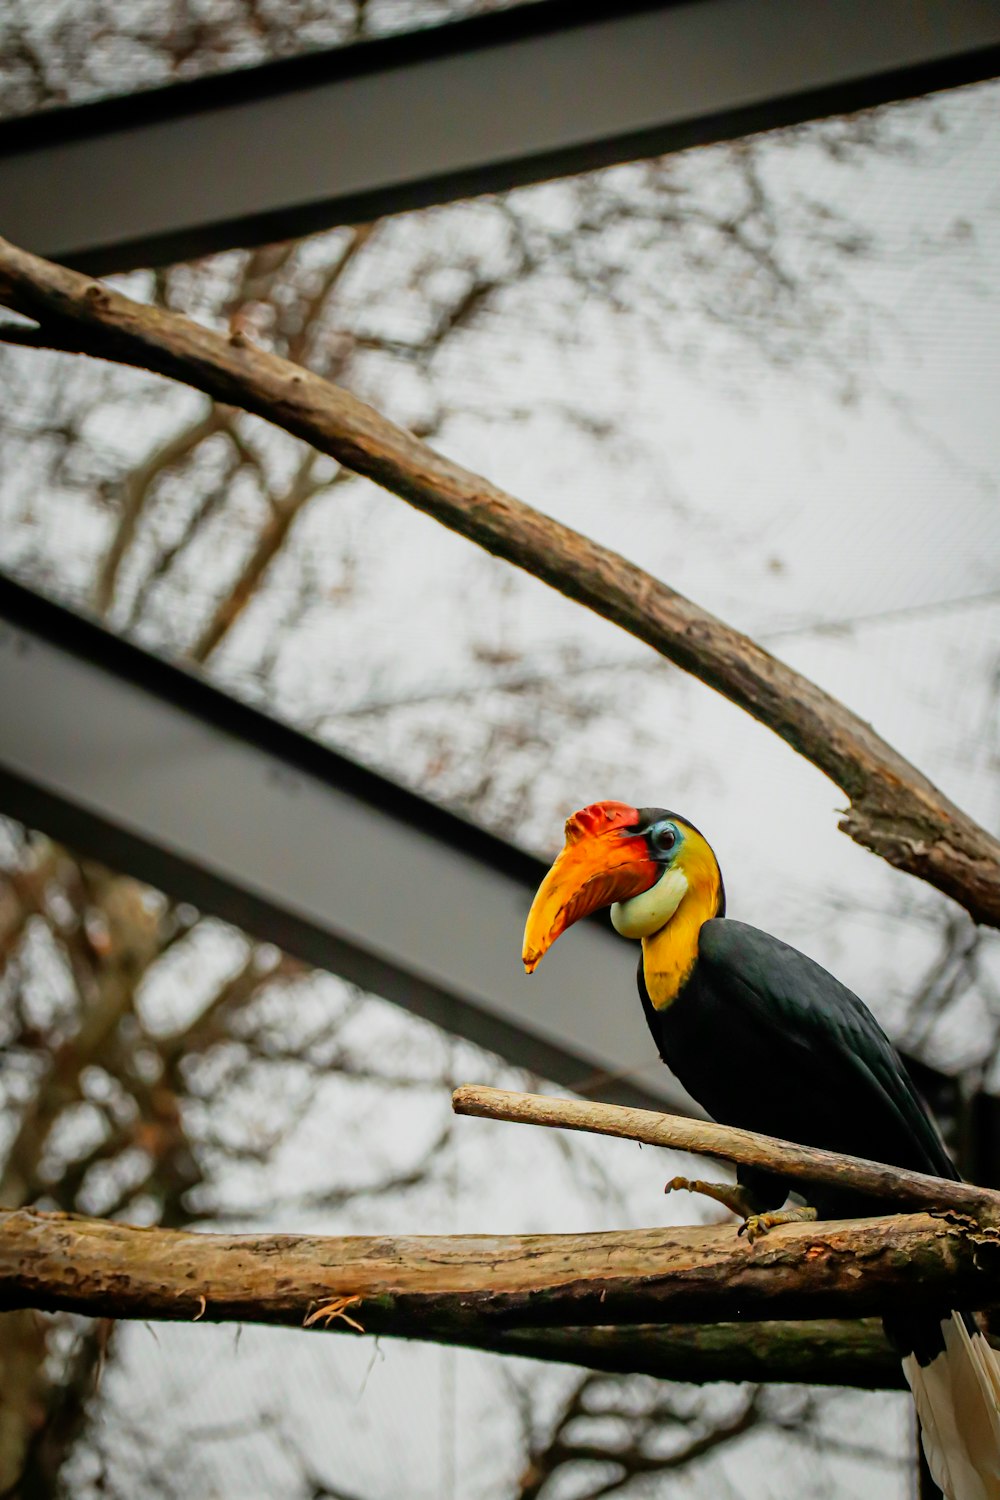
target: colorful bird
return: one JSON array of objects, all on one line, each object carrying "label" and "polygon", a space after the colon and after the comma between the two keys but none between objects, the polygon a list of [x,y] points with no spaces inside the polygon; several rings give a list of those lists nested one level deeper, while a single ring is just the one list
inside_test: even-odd
[{"label": "colorful bird", "polygon": [[[637,981],[644,1012],[661,1057],[692,1096],[718,1122],[952,1179],[958,1176],[931,1117],[891,1043],[863,1002],[816,962],[767,933],[725,917],[725,891],[717,859],[705,838],[688,820],[670,811],[609,801],[593,804],[568,818],[565,846],[542,883],[527,919],[522,959],[529,974],[568,926],[604,906],[619,933],[642,942]],[[971,1316],[941,1308],[886,1321],[916,1402],[929,1467],[948,1500],[1000,1500],[1000,1365]],[[668,1187],[704,1192],[740,1214],[750,1241],[777,1224],[798,1219],[851,1217],[883,1212],[884,1204],[849,1189],[816,1187],[809,1204],[788,1201],[792,1183],[771,1172],[740,1167],[737,1186],[675,1178]]]}]

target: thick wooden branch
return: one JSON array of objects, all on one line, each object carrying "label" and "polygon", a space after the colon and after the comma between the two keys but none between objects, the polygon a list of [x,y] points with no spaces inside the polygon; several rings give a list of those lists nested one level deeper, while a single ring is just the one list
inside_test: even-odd
[{"label": "thick wooden branch", "polygon": [[565,1235],[333,1238],[293,1235],[224,1235],[150,1229],[27,1210],[0,1211],[0,1310],[26,1306],[120,1318],[228,1321],[301,1325],[325,1305],[331,1325],[405,1337],[476,1343],[513,1329],[578,1328],[613,1325],[863,1317],[939,1304],[978,1308],[1000,1301],[1000,1232],[955,1215],[944,1218],[926,1214],[781,1227],[751,1246],[730,1227],[666,1227],[633,1231]]},{"label": "thick wooden branch", "polygon": [[1000,1192],[959,1181],[954,1181],[797,1144],[729,1126],[611,1104],[527,1094],[467,1084],[453,1091],[453,1108],[457,1114],[601,1134],[701,1155],[727,1162],[772,1170],[797,1181],[854,1189],[900,1207],[949,1210],[974,1216],[982,1225],[1000,1225]]},{"label": "thick wooden branch", "polygon": [[[304,1325],[328,1296],[344,1246],[363,1247],[366,1241],[302,1240],[297,1238],[227,1237],[130,1230],[107,1237],[90,1221],[23,1212],[0,1215],[0,1308],[25,1305],[56,1309],[71,1306],[97,1316],[99,1305],[116,1307],[116,1316],[221,1322],[231,1315],[242,1321]],[[397,1271],[374,1293],[369,1282],[361,1290],[370,1300],[347,1301],[343,1317],[317,1318],[309,1327],[357,1335],[357,1324],[369,1331],[620,1373],[639,1373],[695,1383],[744,1380],[857,1386],[875,1389],[902,1388],[900,1365],[876,1319],[700,1324],[667,1323],[592,1327],[506,1327],[474,1317],[454,1317],[454,1289],[434,1304],[434,1280],[449,1281],[449,1271],[436,1275],[432,1250],[456,1242],[420,1241],[422,1259],[411,1268],[411,1279],[418,1287],[421,1274],[427,1283],[422,1302],[419,1288],[410,1307],[396,1315],[391,1298]],[[179,1243],[182,1247],[166,1312],[151,1305],[151,1285],[168,1274],[168,1263]],[[369,1241],[368,1273],[398,1250],[402,1255],[410,1242]],[[225,1301],[210,1300],[205,1276],[226,1277]],[[294,1254],[296,1278],[311,1255],[313,1262],[307,1281],[292,1283],[287,1257]],[[74,1283],[67,1257],[82,1247],[79,1284]],[[60,1238],[67,1226],[75,1236],[68,1244]],[[272,1296],[260,1301],[260,1288],[267,1284]]]},{"label": "thick wooden branch", "polygon": [[140,305],[101,284],[0,241],[0,301],[41,325],[37,341],[146,368],[197,387],[218,401],[254,412],[381,485],[451,529],[591,608],[720,692],[776,732],[841,787],[853,804],[840,823],[843,830],[894,865],[929,882],[964,905],[977,921],[1000,927],[1000,844],[846,707],[738,632],[623,558],[528,506],[441,455],[346,391],[234,335],[227,337],[165,310]]}]

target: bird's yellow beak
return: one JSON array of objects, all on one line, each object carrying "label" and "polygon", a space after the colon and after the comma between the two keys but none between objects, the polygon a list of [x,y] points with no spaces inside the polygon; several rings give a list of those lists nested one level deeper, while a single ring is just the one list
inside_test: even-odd
[{"label": "bird's yellow beak", "polygon": [[550,947],[568,927],[593,911],[628,899],[650,888],[662,871],[650,857],[645,838],[635,831],[641,821],[637,809],[626,804],[611,801],[593,804],[571,815],[565,826],[566,843],[535,895],[526,924],[522,957],[527,974],[532,973]]}]

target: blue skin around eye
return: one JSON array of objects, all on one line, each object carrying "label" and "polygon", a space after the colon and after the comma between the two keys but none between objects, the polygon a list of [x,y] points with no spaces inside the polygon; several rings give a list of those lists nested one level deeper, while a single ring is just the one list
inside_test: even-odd
[{"label": "blue skin around eye", "polygon": [[[682,835],[677,825],[670,821],[662,821],[652,825],[648,832],[651,848],[655,855],[664,860],[672,860],[682,842]],[[668,849],[662,846],[662,837],[668,831],[674,834],[674,840]]]}]

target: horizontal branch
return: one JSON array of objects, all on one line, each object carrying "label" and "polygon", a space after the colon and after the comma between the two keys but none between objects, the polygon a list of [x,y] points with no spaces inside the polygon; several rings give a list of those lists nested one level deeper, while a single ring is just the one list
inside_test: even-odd
[{"label": "horizontal branch", "polygon": [[485,1351],[575,1365],[612,1374],[648,1374],[656,1378],[699,1384],[722,1381],[846,1386],[871,1389],[905,1389],[905,1383],[898,1355],[892,1349],[877,1318],[856,1320],[830,1319],[704,1324],[625,1325],[621,1327],[510,1329],[477,1338],[467,1333],[460,1342]]},{"label": "horizontal branch", "polygon": [[[723,1381],[785,1382],[891,1389],[904,1387],[900,1365],[877,1319],[827,1319],[749,1323],[724,1322],[710,1325],[670,1323],[583,1327],[500,1327],[456,1322],[447,1310],[427,1309],[416,1326],[411,1316],[403,1327],[384,1306],[374,1315],[361,1303],[348,1302],[345,1317],[317,1318],[311,1328],[357,1334],[357,1324],[371,1332],[591,1368],[603,1372],[640,1374],[692,1383]],[[0,1222],[3,1274],[0,1280],[0,1307],[18,1305],[43,1306],[41,1295],[24,1299],[25,1269],[12,1264],[24,1252],[23,1227]],[[256,1304],[243,1312],[239,1321],[304,1325],[317,1309],[305,1288],[299,1296],[284,1300],[276,1315],[265,1318]],[[177,1320],[226,1321],[221,1304],[205,1300],[204,1309],[197,1286],[187,1284],[176,1293],[170,1316]],[[99,1291],[93,1262],[97,1247],[91,1245],[84,1264],[80,1309],[97,1316],[92,1298]],[[145,1248],[131,1230],[122,1249],[105,1245],[104,1254],[122,1261],[120,1273],[133,1282],[133,1295],[139,1295],[130,1244]],[[260,1240],[245,1240],[249,1261],[242,1262],[244,1279],[253,1275],[250,1265],[264,1252]],[[117,1316],[162,1317],[162,1313],[135,1311],[132,1298],[118,1305]],[[49,1309],[66,1306],[64,1288],[52,1286],[44,1304]],[[217,1264],[210,1236],[198,1235],[195,1248]],[[55,1233],[64,1221],[60,1215],[32,1216]],[[101,1277],[116,1274],[105,1259]],[[194,1267],[185,1261],[182,1271],[189,1280]],[[337,1241],[315,1241],[316,1246],[337,1246]],[[37,1252],[38,1236],[32,1239],[32,1254]]]},{"label": "horizontal branch", "polygon": [[332,1326],[403,1337],[472,1344],[517,1329],[879,1316],[940,1303],[979,1309],[997,1301],[1000,1235],[965,1218],[916,1215],[782,1227],[751,1246],[730,1227],[665,1227],[632,1231],[561,1235],[329,1238],[300,1235],[225,1235],[151,1229],[27,1210],[0,1211],[0,1310],[26,1306],[117,1318],[230,1321],[300,1326],[325,1306]]},{"label": "horizontal branch", "polygon": [[40,324],[38,340],[154,371],[189,384],[221,402],[256,413],[372,480],[448,527],[599,613],[733,701],[785,739],[843,789],[853,804],[840,826],[860,843],[961,902],[977,921],[1000,927],[1000,844],[846,707],[743,635],[615,553],[544,515],[443,456],[341,388],[253,345],[240,333],[224,336],[169,311],[141,305],[78,273],[54,265],[0,240],[0,301]]},{"label": "horizontal branch", "polygon": [[974,1216],[983,1224],[1000,1225],[1000,1192],[985,1188],[797,1144],[737,1128],[629,1107],[520,1093],[475,1085],[464,1085],[453,1091],[453,1108],[456,1114],[601,1134],[701,1155],[726,1162],[771,1170],[798,1181],[856,1190],[900,1207],[953,1210]]}]

